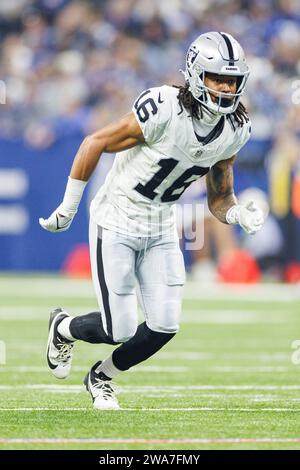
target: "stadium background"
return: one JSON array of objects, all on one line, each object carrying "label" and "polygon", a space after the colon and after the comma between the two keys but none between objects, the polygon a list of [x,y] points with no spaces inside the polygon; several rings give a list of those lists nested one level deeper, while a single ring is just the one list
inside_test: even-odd
[{"label": "stadium background", "polygon": [[[262,261],[261,265],[275,280],[286,277],[286,267],[294,266],[290,279],[299,280],[300,244],[300,169],[299,150],[300,128],[299,84],[300,62],[300,24],[299,3],[295,0],[218,0],[212,1],[182,0],[113,0],[81,1],[59,0],[16,0],[0,3],[0,77],[6,88],[6,102],[2,99],[0,118],[0,270],[58,271],[63,268],[71,252],[87,243],[88,204],[95,187],[103,177],[113,157],[104,156],[92,183],[87,191],[71,230],[57,237],[42,230],[38,224],[38,217],[47,217],[60,201],[73,157],[83,137],[129,111],[136,96],[145,88],[162,84],[183,83],[178,69],[183,66],[187,46],[200,33],[211,30],[222,30],[232,34],[240,41],[245,50],[251,71],[245,103],[249,109],[253,123],[252,138],[239,155],[235,170],[235,187],[238,194],[249,187],[262,189],[267,196],[271,211],[265,231],[246,248]],[[245,241],[240,232],[235,232],[237,243],[244,247]]]}]

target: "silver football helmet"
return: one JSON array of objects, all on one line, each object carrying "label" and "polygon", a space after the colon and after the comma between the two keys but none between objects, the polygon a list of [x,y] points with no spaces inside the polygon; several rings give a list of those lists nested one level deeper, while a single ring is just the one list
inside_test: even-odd
[{"label": "silver football helmet", "polygon": [[[245,90],[245,86],[249,75],[249,70],[242,47],[231,35],[223,32],[209,32],[199,36],[189,47],[186,58],[186,69],[183,73],[193,97],[212,111],[221,114],[226,114],[233,113],[236,109],[241,98]],[[220,93],[204,85],[205,75],[208,73],[232,76],[237,77],[237,88],[236,93]],[[212,99],[209,92],[212,92],[217,98],[216,103]]]}]

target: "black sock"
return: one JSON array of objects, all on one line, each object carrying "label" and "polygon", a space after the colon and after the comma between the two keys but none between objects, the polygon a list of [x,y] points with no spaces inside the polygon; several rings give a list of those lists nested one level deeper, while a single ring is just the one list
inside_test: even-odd
[{"label": "black sock", "polygon": [[100,312],[93,312],[88,314],[75,317],[71,320],[69,329],[72,336],[77,339],[82,340],[86,342],[93,343],[102,343],[115,345],[120,344],[113,341],[112,336],[106,333],[103,327],[102,320]]},{"label": "black sock", "polygon": [[115,350],[112,355],[113,363],[116,368],[123,371],[149,358],[164,346],[169,341],[175,336],[175,333],[167,333],[155,332],[148,328],[145,322],[139,326],[135,335],[131,339],[124,343]]}]

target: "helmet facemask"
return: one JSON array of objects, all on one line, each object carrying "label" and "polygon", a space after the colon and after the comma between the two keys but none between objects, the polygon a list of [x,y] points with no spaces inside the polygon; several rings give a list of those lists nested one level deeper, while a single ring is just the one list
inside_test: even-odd
[{"label": "helmet facemask", "polygon": [[[210,110],[215,113],[220,114],[230,114],[234,112],[237,108],[240,100],[245,91],[245,87],[249,74],[249,72],[243,76],[228,75],[228,77],[237,77],[237,86],[236,93],[224,92],[220,92],[205,85],[205,77],[206,73],[211,73],[203,71],[193,80],[197,81],[197,85],[193,89],[197,91],[197,95],[190,87],[190,90],[197,101],[204,105]],[[211,95],[212,95],[217,99],[215,100],[212,99]],[[224,76],[224,74],[215,74],[217,75]],[[190,85],[190,81],[188,80],[188,81]]]}]

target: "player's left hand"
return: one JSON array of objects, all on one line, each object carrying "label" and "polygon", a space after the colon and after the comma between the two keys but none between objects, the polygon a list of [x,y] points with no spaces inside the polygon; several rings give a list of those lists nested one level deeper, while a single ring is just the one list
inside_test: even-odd
[{"label": "player's left hand", "polygon": [[60,205],[49,217],[48,219],[40,218],[39,219],[39,223],[41,227],[48,231],[53,232],[62,232],[68,230],[71,224],[75,214],[74,215],[68,214],[63,209],[62,205]]},{"label": "player's left hand", "polygon": [[264,223],[264,218],[262,210],[256,205],[254,201],[250,201],[247,205],[243,207],[243,209],[240,214],[240,218],[239,222],[243,229],[249,234],[254,234],[259,231],[262,227]]},{"label": "player's left hand", "polygon": [[262,228],[264,221],[264,216],[262,210],[257,206],[252,199],[249,203],[244,206],[242,205],[236,205],[230,208],[226,216],[227,222],[230,224],[239,224],[244,230],[248,234],[252,235],[258,232]]}]

